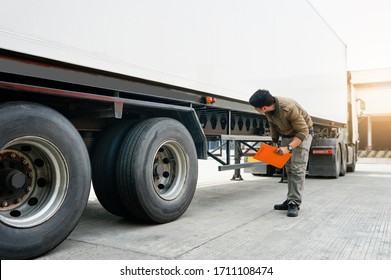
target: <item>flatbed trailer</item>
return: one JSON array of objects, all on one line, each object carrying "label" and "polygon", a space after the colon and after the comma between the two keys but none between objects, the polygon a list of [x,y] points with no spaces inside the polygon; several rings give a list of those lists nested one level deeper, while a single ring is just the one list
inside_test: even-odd
[{"label": "flatbed trailer", "polygon": [[[235,170],[233,179],[240,179],[240,169],[263,163],[243,163],[244,150],[256,151],[258,143],[271,141],[267,119],[248,104],[248,97],[259,87],[266,87],[276,95],[290,96],[302,102],[313,118],[316,135],[311,150],[308,175],[337,177],[355,169],[356,145],[352,125],[355,101],[347,87],[345,63],[345,46],[319,16],[307,1],[270,3],[266,1],[249,1],[239,9],[240,22],[232,19],[238,8],[234,2],[224,3],[224,9],[204,1],[191,1],[185,5],[181,1],[173,0],[163,4],[158,1],[128,2],[119,1],[107,6],[103,3],[70,1],[42,6],[33,3],[9,1],[0,13],[0,185],[0,258],[5,259],[35,258],[57,246],[69,235],[77,224],[87,203],[92,179],[94,189],[99,201],[106,210],[117,216],[155,223],[167,223],[179,218],[191,203],[197,185],[198,159],[212,157],[221,163],[220,170]],[[269,23],[256,29],[256,8],[264,11]],[[225,147],[224,157],[211,152],[210,143],[217,142]],[[10,15],[22,12],[24,21],[18,22]],[[94,13],[85,12],[77,5],[93,7]],[[165,13],[150,12],[151,6],[163,9]],[[312,22],[310,26],[299,21],[299,15]],[[185,28],[177,23],[190,16]],[[296,39],[300,44],[287,45]],[[272,46],[261,44],[267,39]],[[192,36],[185,36],[187,28]],[[215,12],[221,21],[216,22]],[[329,57],[324,59],[326,49]],[[231,142],[235,148],[231,153]]]}]

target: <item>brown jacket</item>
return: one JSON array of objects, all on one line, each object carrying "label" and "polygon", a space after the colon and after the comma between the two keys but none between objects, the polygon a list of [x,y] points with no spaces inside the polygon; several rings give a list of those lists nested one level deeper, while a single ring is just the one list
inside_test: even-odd
[{"label": "brown jacket", "polygon": [[269,122],[271,130],[271,135],[273,142],[277,142],[280,135],[290,136],[294,136],[298,138],[303,141],[309,133],[309,130],[312,129],[313,123],[310,116],[308,114],[295,100],[289,98],[281,97],[275,97],[276,108],[273,112],[268,112],[265,114]]}]

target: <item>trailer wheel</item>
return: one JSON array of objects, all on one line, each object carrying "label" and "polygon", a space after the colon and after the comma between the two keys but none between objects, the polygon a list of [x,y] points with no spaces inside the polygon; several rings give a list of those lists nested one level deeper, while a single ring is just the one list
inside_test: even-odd
[{"label": "trailer wheel", "polygon": [[78,222],[88,201],[90,182],[90,164],[87,150],[79,133],[67,119],[52,109],[32,103],[13,102],[1,104],[0,109],[0,229],[1,234],[0,243],[0,259],[25,259],[34,258],[43,254],[60,244],[72,231]]},{"label": "trailer wheel", "polygon": [[178,121],[167,118],[154,118],[145,120],[133,128],[123,141],[117,163],[117,179],[119,192],[122,200],[130,215],[137,219],[150,222],[163,223],[173,221],[182,215],[188,207],[194,195],[198,176],[198,163],[194,143],[187,129]]},{"label": "trailer wheel", "polygon": [[92,160],[92,178],[95,194],[100,203],[108,212],[121,217],[127,217],[128,214],[121,200],[117,189],[116,176],[116,164],[119,151],[123,140],[131,127],[132,123],[122,122],[111,127],[104,131],[95,148]]}]

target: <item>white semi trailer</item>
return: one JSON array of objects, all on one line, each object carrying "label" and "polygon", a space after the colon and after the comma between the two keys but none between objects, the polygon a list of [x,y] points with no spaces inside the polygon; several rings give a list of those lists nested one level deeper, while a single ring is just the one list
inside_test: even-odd
[{"label": "white semi trailer", "polygon": [[346,49],[344,44],[306,0],[243,0],[171,0],[55,1],[1,0],[0,25],[0,259],[25,259],[40,256],[61,243],[72,231],[77,224],[87,203],[92,179],[95,192],[102,206],[115,215],[156,223],[170,222],[181,216],[190,204],[197,185],[198,160],[211,156],[223,164],[221,170],[241,168],[255,163],[240,163],[240,152],[235,153],[235,164],[231,165],[230,148],[223,158],[208,151],[208,141],[225,141],[253,148],[258,141],[270,141],[267,119],[247,104],[249,96],[259,88],[269,89],[273,95],[295,98],[313,117],[316,135],[313,143],[308,171],[308,175],[336,177],[355,167],[357,141],[352,117],[355,103],[348,91],[345,63]]}]

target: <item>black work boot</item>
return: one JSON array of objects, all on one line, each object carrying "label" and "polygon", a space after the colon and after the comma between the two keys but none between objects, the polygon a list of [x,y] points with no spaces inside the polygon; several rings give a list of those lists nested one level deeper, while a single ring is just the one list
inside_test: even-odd
[{"label": "black work boot", "polygon": [[[274,205],[274,209],[277,210],[288,210],[288,202],[287,200],[285,201],[281,204],[278,204]],[[300,210],[300,207],[298,207],[298,210]]]},{"label": "black work boot", "polygon": [[278,204],[274,205],[274,209],[277,210],[288,210],[288,202],[287,200],[282,203],[283,204]]},{"label": "black work boot", "polygon": [[298,216],[298,212],[299,208],[295,203],[289,203],[288,205],[288,209],[287,216],[290,217],[296,217]]}]

